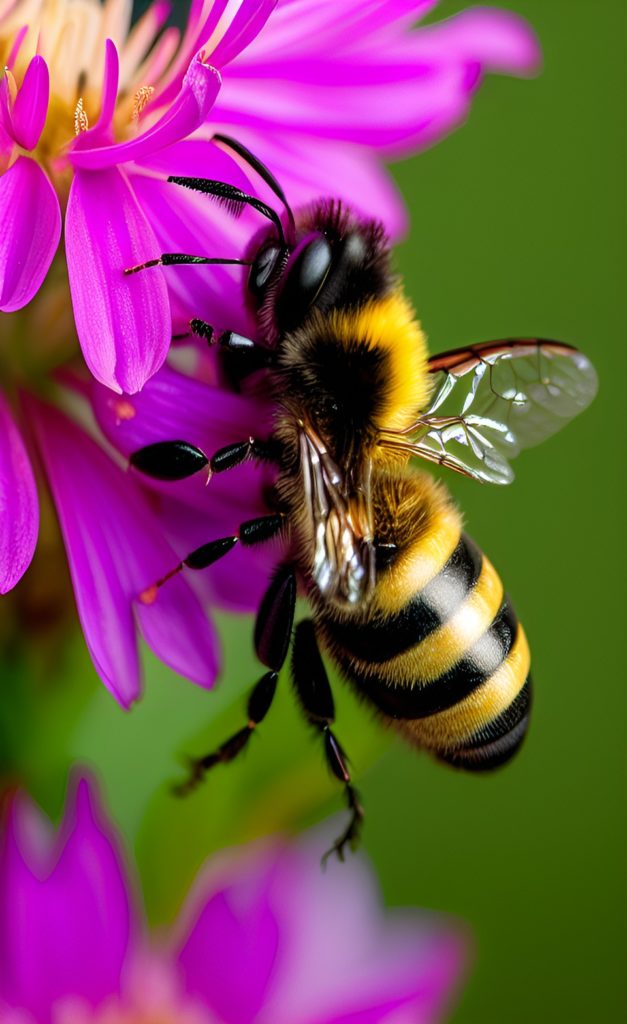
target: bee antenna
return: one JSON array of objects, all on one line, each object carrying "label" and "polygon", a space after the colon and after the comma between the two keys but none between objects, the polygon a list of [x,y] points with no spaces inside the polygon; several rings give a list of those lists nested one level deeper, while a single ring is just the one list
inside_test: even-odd
[{"label": "bee antenna", "polygon": [[238,141],[228,136],[218,133],[213,136],[213,140],[230,149],[243,159],[263,180],[282,203],[288,216],[289,224],[289,233],[293,241],[295,237],[295,222],[294,215],[282,187],[267,166],[262,163],[250,150]]}]

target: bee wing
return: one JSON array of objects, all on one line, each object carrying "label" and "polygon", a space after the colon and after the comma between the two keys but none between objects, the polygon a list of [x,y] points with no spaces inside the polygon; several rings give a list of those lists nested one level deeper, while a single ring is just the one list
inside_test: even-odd
[{"label": "bee wing", "polygon": [[354,605],[364,600],[374,585],[374,550],[369,466],[355,489],[351,485],[351,497],[347,496],[347,484],[319,438],[309,427],[303,427],[300,437],[300,448],[305,500],[305,512],[309,517],[313,541],[313,578],[320,592],[327,598]]},{"label": "bee wing", "polygon": [[390,445],[403,449],[481,481],[502,484],[510,483],[514,476],[510,462],[521,450],[536,445],[557,431],[591,403],[597,391],[597,376],[591,363],[581,352],[565,344],[535,339],[516,339],[488,343],[437,355],[429,361],[429,370],[434,376],[436,385],[430,407],[411,428],[389,440]]}]

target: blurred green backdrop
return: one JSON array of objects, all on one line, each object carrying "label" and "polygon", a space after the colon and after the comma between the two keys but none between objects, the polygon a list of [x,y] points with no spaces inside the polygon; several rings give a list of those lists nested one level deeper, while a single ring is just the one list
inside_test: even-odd
[{"label": "blurred green backdrop", "polygon": [[[617,1021],[627,1014],[624,977],[625,848],[624,799],[627,688],[621,651],[624,537],[622,423],[625,381],[625,129],[627,6],[624,0],[520,0],[502,5],[526,15],[539,34],[545,57],[545,71],[532,83],[495,77],[486,81],[465,127],[433,150],[394,169],[411,209],[413,227],[397,258],[434,350],[515,334],[561,338],[581,346],[597,364],[602,388],[594,407],[563,434],[519,459],[513,487],[488,489],[458,478],[448,480],[467,516],[468,529],[489,554],[505,579],[532,642],[536,699],[532,731],[520,757],[507,770],[488,778],[465,777],[438,766],[384,736],[338,684],[338,732],[350,751],[367,810],[364,844],[378,871],[387,904],[428,906],[461,916],[476,932],[476,962],[454,1020],[458,1024]],[[248,649],[252,622],[224,620],[226,684],[208,696],[147,660],[147,695],[130,715],[123,715],[98,683],[78,639],[59,665],[59,682],[41,690],[24,655],[10,663],[1,708],[4,756],[53,815],[60,811],[68,763],[77,758],[98,770],[112,813],[138,856],[148,911],[155,924],[171,919],[196,869],[211,849],[279,827],[300,827],[341,807],[334,783],[327,778],[316,739],[309,736],[292,707],[286,678],[279,704],[243,763],[215,774],[196,797],[177,803],[165,783],[177,775],[176,753],[205,750],[241,721],[240,697],[259,672]],[[465,5],[442,0],[436,16],[448,15]]]}]

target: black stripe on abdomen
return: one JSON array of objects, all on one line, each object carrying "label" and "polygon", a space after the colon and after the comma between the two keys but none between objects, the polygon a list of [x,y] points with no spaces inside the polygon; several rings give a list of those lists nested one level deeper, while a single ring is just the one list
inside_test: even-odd
[{"label": "black stripe on abdomen", "polygon": [[532,688],[530,675],[516,698],[502,713],[480,730],[461,747],[451,751],[437,754],[438,759],[458,768],[473,771],[488,771],[505,764],[515,755],[524,740],[528,727],[531,708]]},{"label": "black stripe on abdomen", "polygon": [[360,694],[366,697],[387,715],[393,718],[406,720],[424,718],[452,707],[468,696],[494,674],[507,657],[516,637],[518,620],[507,597],[490,627],[457,664],[436,679],[421,685],[420,680],[408,679],[406,685],[392,685],[385,674],[365,675],[352,665],[349,658],[335,652],[335,657],[347,676],[354,681]]},{"label": "black stripe on abdomen", "polygon": [[408,650],[422,641],[450,618],[461,605],[475,585],[481,573],[483,558],[481,552],[470,538],[463,534],[456,548],[439,573],[397,613],[389,616],[379,615],[370,621],[356,622],[350,620],[345,622],[329,621],[325,624],[335,643],[353,657],[374,664],[385,662]]}]

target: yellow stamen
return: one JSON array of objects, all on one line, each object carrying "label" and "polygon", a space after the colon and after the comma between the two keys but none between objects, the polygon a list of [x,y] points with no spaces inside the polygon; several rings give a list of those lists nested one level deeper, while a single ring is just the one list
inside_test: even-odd
[{"label": "yellow stamen", "polygon": [[137,120],[149,102],[155,90],[153,86],[142,86],[137,91],[135,95],[132,113],[132,119]]},{"label": "yellow stamen", "polygon": [[75,108],[74,119],[74,130],[76,136],[88,130],[89,126],[89,122],[87,114],[84,108],[84,102],[82,97],[80,97]]}]

